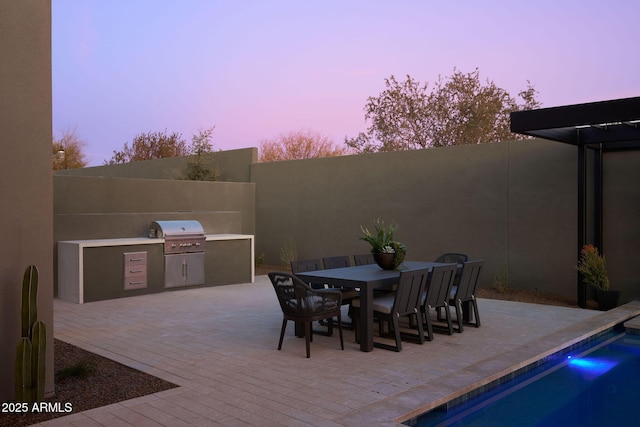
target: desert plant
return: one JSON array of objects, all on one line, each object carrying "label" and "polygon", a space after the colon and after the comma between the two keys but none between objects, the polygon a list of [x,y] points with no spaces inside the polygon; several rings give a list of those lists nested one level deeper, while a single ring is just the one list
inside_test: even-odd
[{"label": "desert plant", "polygon": [[280,258],[281,264],[286,266],[290,265],[291,261],[296,260],[298,255],[297,252],[297,248],[295,243],[292,238],[290,238],[284,242],[280,250]]},{"label": "desert plant", "polygon": [[384,222],[378,218],[374,224],[374,232],[372,232],[367,228],[361,226],[362,235],[358,239],[365,241],[371,245],[371,253],[395,253],[395,249],[393,243],[399,244],[399,242],[395,242],[394,237],[398,227],[394,222],[387,226]]},{"label": "desert plant", "polygon": [[45,375],[46,363],[45,359],[46,351],[46,326],[44,322],[37,320],[38,269],[32,265],[25,270],[22,286],[22,298],[21,321],[22,337],[17,345],[15,369],[15,383],[16,401],[21,402],[31,402],[44,400]]},{"label": "desert plant", "polygon": [[583,282],[597,289],[606,291],[609,290],[610,285],[606,267],[606,261],[604,255],[599,254],[598,250],[594,245],[586,244],[582,248],[578,265],[576,268],[582,275]]},{"label": "desert plant", "polygon": [[511,288],[510,278],[508,269],[505,267],[500,270],[494,277],[492,284],[492,288],[498,292],[503,293],[507,293]]},{"label": "desert plant", "polygon": [[56,381],[62,381],[69,378],[85,378],[97,371],[97,362],[90,360],[83,360],[69,367],[62,369],[56,373]]},{"label": "desert plant", "polygon": [[379,254],[394,254],[393,261],[393,268],[396,269],[401,265],[405,258],[406,254],[406,246],[402,243],[394,239],[395,233],[399,225],[393,222],[387,226],[384,222],[378,218],[374,223],[374,233],[367,228],[360,226],[362,233],[359,239],[365,241],[371,245],[371,252],[375,257]]}]

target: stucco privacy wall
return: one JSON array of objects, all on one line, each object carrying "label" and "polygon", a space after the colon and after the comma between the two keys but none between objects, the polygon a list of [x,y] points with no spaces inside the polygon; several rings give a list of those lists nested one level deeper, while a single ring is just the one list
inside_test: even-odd
[{"label": "stucco privacy wall", "polygon": [[358,240],[361,225],[370,226],[375,218],[396,221],[400,226],[397,237],[408,246],[408,259],[433,260],[442,252],[464,252],[476,259],[483,259],[487,262],[481,285],[490,286],[495,275],[508,268],[512,286],[575,296],[576,226],[576,148],[543,140],[513,142],[293,161],[253,164],[252,174],[256,187],[256,257],[263,253],[267,263],[279,263],[280,250],[288,239],[294,240],[300,259],[368,252],[368,244]]},{"label": "stucco privacy wall", "polygon": [[[167,179],[174,179],[184,172],[190,157],[177,157],[135,162],[116,165],[100,166],[77,169],[59,170],[56,175],[117,177],[128,178]],[[247,148],[235,150],[214,152],[210,162],[211,166],[218,169],[221,175],[221,181],[234,182],[251,182],[250,165],[258,160],[257,148]]]},{"label": "stucco privacy wall", "polygon": [[51,54],[51,3],[47,0],[0,0],[0,149],[3,154],[3,165],[0,169],[0,234],[5,242],[0,249],[0,351],[0,401],[5,402],[14,399],[14,371],[15,351],[20,332],[21,283],[25,267],[34,263],[39,270],[38,318],[47,324],[46,394],[53,393],[53,335],[52,208],[51,158],[52,113]]}]

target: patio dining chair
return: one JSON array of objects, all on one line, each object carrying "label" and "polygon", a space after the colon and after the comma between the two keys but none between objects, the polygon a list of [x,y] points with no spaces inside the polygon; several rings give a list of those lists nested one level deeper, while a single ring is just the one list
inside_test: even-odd
[{"label": "patio dining chair", "polygon": [[[299,260],[290,262],[292,273],[294,274],[310,271],[323,270],[323,265],[320,259],[310,259],[308,260]],[[350,305],[352,300],[357,296],[357,292],[352,289],[333,288],[342,293],[342,305]],[[315,289],[325,289],[327,286],[320,284],[313,284],[309,283],[309,286]],[[332,332],[330,328],[328,332],[320,331],[313,331],[323,335],[327,334],[331,335]],[[351,324],[346,324],[345,327],[351,328]],[[320,323],[324,325],[324,321]]]},{"label": "patio dining chair", "polygon": [[335,256],[331,257],[324,257],[323,260],[324,268],[329,269],[349,267],[351,265],[349,256]]},{"label": "patio dining chair", "polygon": [[375,264],[375,260],[372,253],[366,253],[366,254],[362,254],[354,255],[354,263],[356,266],[365,265]]},{"label": "patio dining chair", "polygon": [[[341,348],[344,351],[343,333],[341,323],[341,292],[331,289],[314,289],[292,274],[281,272],[270,272],[268,275],[274,287],[283,315],[283,319],[278,349],[281,350],[287,323],[290,320],[302,323],[304,328],[306,351],[306,357],[310,358],[310,343],[313,337],[311,322],[337,317]],[[331,322],[328,327],[332,327]]]},{"label": "patio dining chair", "polygon": [[457,264],[448,264],[445,265],[433,267],[427,280],[420,309],[423,322],[426,327],[427,339],[433,341],[433,334],[434,326],[430,314],[431,309],[435,309],[438,314],[441,307],[443,308],[446,316],[447,327],[446,330],[449,335],[453,334],[452,319],[449,309],[449,297],[457,269]]},{"label": "patio dining chair", "polygon": [[[290,264],[293,275],[294,274],[310,271],[322,270],[323,268],[322,264],[320,259],[310,259],[308,260],[301,260],[291,261]],[[322,289],[326,286],[316,284],[310,284],[311,287],[315,289]]]},{"label": "patio dining chair", "polygon": [[[437,258],[435,262],[444,263],[456,263],[460,267],[463,263],[468,261],[469,258],[467,254],[461,253],[443,253]],[[461,276],[461,268],[458,268],[454,279],[453,286],[457,286],[460,280]]]},{"label": "patio dining chair", "polygon": [[470,261],[463,264],[462,272],[460,282],[456,288],[451,291],[449,304],[455,306],[456,317],[456,321],[458,325],[458,332],[463,332],[463,325],[465,322],[463,316],[463,304],[469,304],[473,311],[475,322],[468,321],[465,323],[479,328],[481,324],[478,309],[477,300],[475,296],[476,291],[480,274],[486,261],[480,260],[476,261]]},{"label": "patio dining chair", "polygon": [[468,261],[468,255],[461,253],[442,253],[434,262],[443,263],[453,263],[462,264]]},{"label": "patio dining chair", "polygon": [[[403,270],[400,275],[398,286],[396,291],[383,296],[374,298],[372,302],[374,315],[379,318],[379,334],[383,337],[392,333],[395,340],[395,347],[382,343],[374,342],[374,346],[398,352],[402,350],[402,339],[423,344],[425,340],[424,332],[420,318],[420,306],[429,269]],[[418,331],[417,335],[401,332],[398,318],[407,316],[416,322]],[[359,329],[357,323],[359,319],[360,300],[356,298],[353,302],[354,312],[356,342],[359,342]],[[384,333],[384,322],[388,322],[389,334]]]},{"label": "patio dining chair", "polygon": [[[332,257],[327,257],[323,258],[323,262],[325,269],[329,269],[349,267],[351,266],[349,256],[334,256]],[[351,306],[351,301],[358,296],[358,292],[354,289],[349,289],[337,287],[332,287],[341,291],[342,295],[342,305],[349,305],[349,316],[350,318],[352,313]],[[343,322],[343,326],[351,330],[354,324],[347,322]]]}]

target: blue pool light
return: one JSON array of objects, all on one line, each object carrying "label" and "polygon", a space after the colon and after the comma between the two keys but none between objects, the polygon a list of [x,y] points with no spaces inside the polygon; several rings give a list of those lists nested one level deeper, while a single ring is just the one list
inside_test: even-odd
[{"label": "blue pool light", "polygon": [[583,358],[572,358],[570,355],[568,364],[570,367],[578,369],[582,371],[591,379],[604,374],[613,368],[618,364],[618,361],[599,358],[591,358],[587,357]]}]

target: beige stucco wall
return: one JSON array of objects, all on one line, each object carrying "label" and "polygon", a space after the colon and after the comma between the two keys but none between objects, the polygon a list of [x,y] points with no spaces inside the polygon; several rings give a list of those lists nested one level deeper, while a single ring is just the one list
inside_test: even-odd
[{"label": "beige stucco wall", "polygon": [[408,246],[408,259],[433,260],[442,252],[463,252],[487,262],[481,285],[491,286],[494,276],[508,268],[512,286],[575,296],[576,200],[576,151],[574,147],[543,140],[524,141],[306,160],[254,164],[252,174],[256,187],[256,255],[264,254],[266,263],[279,263],[279,252],[288,238],[294,239],[300,259],[368,252],[368,245],[358,239],[361,225],[370,226],[376,217],[399,223],[398,238]]},{"label": "beige stucco wall", "polygon": [[20,333],[20,309],[22,276],[27,265],[34,264],[39,268],[40,280],[38,299],[38,317],[47,325],[47,371],[46,394],[53,393],[53,326],[52,197],[51,151],[52,124],[51,41],[51,4],[49,0],[0,0],[0,149],[3,161],[0,170],[0,198],[2,205],[0,212],[0,233],[4,243],[0,248],[0,348],[0,402],[14,399],[14,372],[15,350]]},{"label": "beige stucco wall", "polygon": [[[190,157],[177,157],[135,162],[117,165],[99,166],[78,169],[60,170],[55,174],[69,176],[93,176],[162,179],[173,179],[179,176],[184,172]],[[215,152],[208,161],[212,168],[217,169],[220,173],[220,180],[228,182],[251,182],[250,165],[257,161],[258,155],[257,147]]]}]

